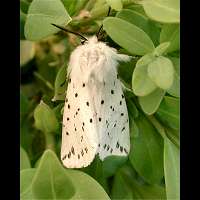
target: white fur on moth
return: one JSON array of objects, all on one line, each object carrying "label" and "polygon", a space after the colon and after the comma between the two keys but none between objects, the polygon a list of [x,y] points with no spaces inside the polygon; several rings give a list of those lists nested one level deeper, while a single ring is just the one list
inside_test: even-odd
[{"label": "white fur on moth", "polygon": [[118,61],[129,61],[130,57],[126,55],[118,54],[116,50],[108,46],[104,43],[98,41],[96,35],[87,40],[84,45],[79,46],[71,53],[68,69],[68,87],[65,101],[63,119],[61,155],[61,159],[65,167],[70,168],[80,168],[88,166],[93,160],[98,153],[101,160],[111,155],[122,156],[127,156],[130,150],[129,121],[126,103],[122,89],[122,85],[119,79],[118,80],[117,69]]}]

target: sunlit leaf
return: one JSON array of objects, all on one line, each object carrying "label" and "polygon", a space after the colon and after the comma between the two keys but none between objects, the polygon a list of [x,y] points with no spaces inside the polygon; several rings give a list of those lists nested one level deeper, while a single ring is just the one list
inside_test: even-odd
[{"label": "sunlit leaf", "polygon": [[148,70],[147,68],[148,75],[153,82],[160,88],[164,90],[168,89],[172,86],[174,77],[174,71],[173,64],[170,59],[167,58],[163,56],[159,56],[152,62],[148,64]]},{"label": "sunlit leaf", "polygon": [[65,26],[71,21],[71,18],[67,12],[64,6],[60,0],[47,0],[43,1],[39,0],[33,0],[30,5],[29,8],[27,17],[25,25],[25,37],[29,40],[34,40],[34,41],[42,39],[59,31],[60,30],[55,27],[50,24],[52,23],[60,25]]},{"label": "sunlit leaf", "polygon": [[143,55],[147,53],[152,52],[154,49],[154,45],[152,41],[149,37],[143,30],[132,24],[126,21],[119,18],[109,17],[107,17],[103,22],[103,26],[105,30],[112,39],[122,47],[126,49],[128,51],[133,54],[139,55]]},{"label": "sunlit leaf", "polygon": [[167,198],[170,199],[174,199],[179,200],[180,198],[180,156],[180,152],[179,150],[169,139],[165,138],[164,145],[164,166],[165,178],[166,190]]},{"label": "sunlit leaf", "polygon": [[157,21],[165,23],[179,23],[180,21],[180,0],[144,0],[146,1],[142,1],[142,4],[146,13],[148,16],[150,18]]},{"label": "sunlit leaf", "polygon": [[54,112],[53,111],[49,106],[42,101],[41,101],[39,105],[36,108],[34,112],[35,125],[37,129],[38,129],[46,133],[50,133],[55,132],[58,130],[59,125]]}]

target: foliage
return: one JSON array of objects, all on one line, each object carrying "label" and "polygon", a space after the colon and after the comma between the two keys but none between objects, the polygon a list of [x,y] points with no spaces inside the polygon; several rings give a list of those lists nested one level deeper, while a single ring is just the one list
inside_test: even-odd
[{"label": "foliage", "polygon": [[[180,31],[179,20],[179,0],[66,0],[47,0],[43,1],[35,0],[20,0],[20,55],[21,77],[20,108],[20,175],[21,179],[20,186],[20,193],[21,199],[147,199],[180,199],[179,178],[180,169],[179,162],[179,110],[180,84],[179,37]],[[103,23],[104,40],[110,46],[115,48],[120,52],[132,56],[132,60],[128,63],[122,63],[119,67],[119,76],[125,87],[125,94],[129,115],[130,123],[131,151],[128,158],[113,156],[107,158],[102,162],[97,155],[90,166],[77,170],[66,169],[61,165],[60,156],[62,117],[65,93],[67,86],[66,74],[70,53],[80,42],[80,38],[71,34],[66,34],[50,24],[52,23],[64,26],[87,37],[96,33]],[[112,9],[110,15],[106,17],[110,5]]]}]

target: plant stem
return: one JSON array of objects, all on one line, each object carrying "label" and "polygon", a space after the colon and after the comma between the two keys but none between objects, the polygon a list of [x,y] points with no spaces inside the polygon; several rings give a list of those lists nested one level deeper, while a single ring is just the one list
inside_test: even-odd
[{"label": "plant stem", "polygon": [[50,149],[54,151],[55,151],[55,142],[54,135],[51,133],[44,133],[45,137],[45,140],[46,144],[45,149]]},{"label": "plant stem", "polygon": [[54,88],[51,83],[43,78],[39,73],[35,72],[34,71],[34,75],[46,85],[50,90],[54,91]]},{"label": "plant stem", "polygon": [[165,131],[165,129],[163,127],[153,115],[146,115],[145,113],[145,116],[149,119],[156,129],[160,134],[163,138],[164,139],[167,137]]}]

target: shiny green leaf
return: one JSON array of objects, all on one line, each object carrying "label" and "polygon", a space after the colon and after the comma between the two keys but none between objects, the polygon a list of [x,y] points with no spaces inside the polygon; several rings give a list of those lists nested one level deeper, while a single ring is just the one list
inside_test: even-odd
[{"label": "shiny green leaf", "polygon": [[149,94],[154,91],[157,87],[155,83],[150,79],[147,73],[148,65],[150,63],[155,59],[153,55],[151,54],[146,54],[146,55],[139,59],[134,70],[132,78],[132,88],[135,95],[140,96],[145,96]]},{"label": "shiny green leaf", "polygon": [[67,76],[67,66],[65,63],[59,70],[57,74],[54,86],[54,90],[55,90],[53,99],[52,100],[52,101],[63,100],[65,99],[67,86],[67,80],[66,82]]},{"label": "shiny green leaf", "polygon": [[23,200],[33,200],[32,187],[32,180],[35,174],[36,170],[37,169],[25,169],[20,171],[20,199]]},{"label": "shiny green leaf", "polygon": [[148,17],[156,21],[158,21],[164,23],[179,23],[180,21],[180,0],[146,0],[141,2],[146,13]]},{"label": "shiny green leaf", "polygon": [[126,102],[129,114],[130,115],[135,119],[136,118],[139,116],[139,113],[136,106],[132,100],[130,99],[126,99]]},{"label": "shiny green leaf", "polygon": [[150,38],[151,38],[155,45],[159,43],[160,30],[152,21],[147,18],[149,17],[143,16],[145,15],[139,13],[139,12],[128,9],[124,9],[117,13],[116,17],[120,18],[129,22],[134,25],[135,25],[140,28],[146,33],[147,33]]},{"label": "shiny green leaf", "polygon": [[161,89],[157,88],[157,89],[153,91],[153,92],[148,95],[143,97],[139,97],[138,99],[141,106],[143,110],[146,114],[151,115],[154,113],[155,113],[159,106],[165,94],[165,91]]},{"label": "shiny green leaf", "polygon": [[180,107],[179,103],[180,105],[179,99],[171,97],[165,96],[162,101],[159,108],[156,113],[156,115],[159,119],[160,120],[166,125],[176,130],[178,130],[179,129]]},{"label": "shiny green leaf", "polygon": [[119,168],[127,161],[127,157],[123,156],[109,156],[104,159],[102,167],[103,167],[103,173],[105,177],[109,177],[114,175]]},{"label": "shiny green leaf", "polygon": [[121,10],[123,6],[121,0],[106,0],[107,4],[113,9],[117,11],[120,11]]},{"label": "shiny green leaf", "polygon": [[133,139],[132,142],[132,147],[129,156],[131,163],[140,176],[142,176],[148,183],[152,184],[156,184],[160,182],[164,174],[163,169],[163,142],[162,138],[150,122],[141,114],[140,114],[139,118],[135,119],[135,121],[139,130],[139,136]]},{"label": "shiny green leaf", "polygon": [[159,200],[163,199],[162,200],[166,199],[166,195],[165,190],[163,187],[156,185],[143,184],[138,181],[137,180],[133,170],[128,166],[123,166],[117,173],[114,178],[114,181],[112,189],[111,194],[112,199],[129,199],[140,200],[144,199],[149,200]]},{"label": "shiny green leaf", "polygon": [[173,64],[170,59],[167,58],[162,56],[159,56],[152,62],[148,64],[148,70],[147,68],[148,75],[153,82],[160,88],[164,90],[168,89],[172,86],[174,77],[174,71]]},{"label": "shiny green leaf", "polygon": [[70,179],[67,175],[64,169],[61,164],[58,160],[56,156],[52,151],[48,150],[43,154],[43,155],[40,161],[39,165],[32,181],[32,191],[34,198],[39,199],[68,199],[72,197],[75,193],[75,189]]},{"label": "shiny green leaf", "polygon": [[66,174],[71,180],[75,188],[76,192],[72,199],[95,199],[100,200],[104,199],[107,200],[111,199],[109,197],[102,187],[98,182],[88,175],[80,171],[76,170],[68,170],[70,169],[66,170]]},{"label": "shiny green leaf", "polygon": [[34,41],[42,39],[55,33],[59,31],[59,29],[51,25],[51,23],[57,24],[62,26],[66,26],[72,19],[71,18],[67,12],[64,6],[60,0],[47,0],[43,1],[39,0],[33,0],[30,5],[29,8],[27,17],[25,25],[25,36],[28,40],[32,40]]},{"label": "shiny green leaf", "polygon": [[21,147],[20,148],[20,170],[27,169],[27,168],[31,168],[31,164],[30,163],[29,158],[25,150]]},{"label": "shiny green leaf", "polygon": [[164,167],[165,179],[166,189],[167,199],[174,199],[179,200],[180,198],[180,152],[178,148],[167,138],[165,138],[164,145]]},{"label": "shiny green leaf", "polygon": [[50,133],[55,132],[58,130],[59,125],[56,117],[55,114],[47,104],[45,104],[42,100],[39,105],[35,108],[34,115],[35,123],[35,127],[40,130],[46,133]]},{"label": "shiny green leaf", "polygon": [[155,49],[153,53],[155,56],[160,56],[167,52],[168,47],[169,49],[170,43],[171,42],[164,42],[160,44],[155,48]]},{"label": "shiny green leaf", "polygon": [[174,68],[174,80],[172,86],[166,91],[171,95],[176,97],[180,97],[180,58],[170,57],[171,62],[172,61]]},{"label": "shiny green leaf", "polygon": [[104,29],[111,38],[118,44],[122,47],[124,48],[132,54],[141,55],[151,52],[154,50],[154,45],[152,41],[149,37],[143,30],[132,24],[126,21],[119,18],[112,17],[108,17],[103,21],[103,25]]},{"label": "shiny green leaf", "polygon": [[180,25],[178,24],[168,24],[164,25],[161,31],[160,36],[160,43],[166,42],[170,42],[170,45],[168,49],[167,48],[167,52],[171,52],[176,51],[180,49]]}]

